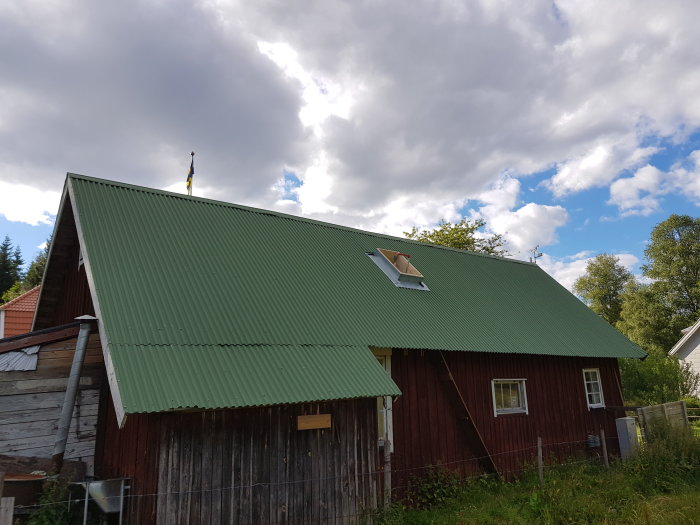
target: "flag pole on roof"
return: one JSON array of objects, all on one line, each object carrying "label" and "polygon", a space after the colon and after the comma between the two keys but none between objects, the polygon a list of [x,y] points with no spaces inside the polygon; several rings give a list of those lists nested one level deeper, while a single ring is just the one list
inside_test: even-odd
[{"label": "flag pole on roof", "polygon": [[194,156],[195,154],[193,150],[191,153],[192,158],[191,163],[187,177],[186,184],[188,195],[192,196],[192,187],[194,171]]}]

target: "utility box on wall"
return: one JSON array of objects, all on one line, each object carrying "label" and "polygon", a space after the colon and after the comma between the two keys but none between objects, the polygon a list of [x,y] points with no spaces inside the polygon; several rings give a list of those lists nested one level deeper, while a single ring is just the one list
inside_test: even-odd
[{"label": "utility box on wall", "polygon": [[616,426],[618,435],[621,459],[624,460],[636,454],[638,446],[638,438],[635,418],[631,417],[616,418]]}]

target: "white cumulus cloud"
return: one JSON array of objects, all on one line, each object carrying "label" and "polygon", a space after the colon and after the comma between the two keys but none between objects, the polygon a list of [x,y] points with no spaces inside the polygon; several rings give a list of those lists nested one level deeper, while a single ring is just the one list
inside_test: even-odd
[{"label": "white cumulus cloud", "polygon": [[488,227],[495,233],[502,234],[507,241],[509,250],[512,255],[523,257],[532,249],[538,245],[542,247],[557,242],[556,229],[567,223],[569,216],[567,211],[563,207],[539,204],[529,202],[517,208],[521,185],[519,180],[509,177],[505,177],[496,182],[491,188],[478,196],[478,200],[485,204],[474,213],[486,220]]},{"label": "white cumulus cloud", "polygon": [[23,184],[11,183],[0,181],[0,214],[10,221],[21,222],[36,226],[40,224],[52,224],[53,218],[57,213],[60,197],[60,192],[49,190],[42,190]]},{"label": "white cumulus cloud", "polygon": [[[558,258],[545,253],[538,261],[539,265],[568,290],[572,291],[574,283],[579,277],[585,274],[587,262],[595,257],[592,251],[583,251],[571,256]],[[628,253],[613,254],[619,259],[620,264],[632,273],[639,260],[635,255]]]}]

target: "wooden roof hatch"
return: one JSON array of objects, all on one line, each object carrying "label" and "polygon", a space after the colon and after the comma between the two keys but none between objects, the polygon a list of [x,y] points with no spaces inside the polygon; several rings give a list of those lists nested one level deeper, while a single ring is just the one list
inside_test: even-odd
[{"label": "wooden roof hatch", "polygon": [[377,248],[376,252],[367,254],[397,287],[408,288],[426,291],[430,290],[424,282],[424,276],[410,261],[410,254],[392,250]]}]

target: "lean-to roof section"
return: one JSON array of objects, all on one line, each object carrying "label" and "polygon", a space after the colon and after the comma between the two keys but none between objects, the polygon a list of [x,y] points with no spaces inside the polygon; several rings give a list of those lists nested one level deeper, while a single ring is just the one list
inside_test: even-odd
[{"label": "lean-to roof section", "polygon": [[119,378],[124,408],[127,413],[149,412],[175,409],[244,407],[313,402],[327,400],[400,395],[400,391],[367,347],[275,346],[154,346],[150,347],[114,345],[112,349]]}]

